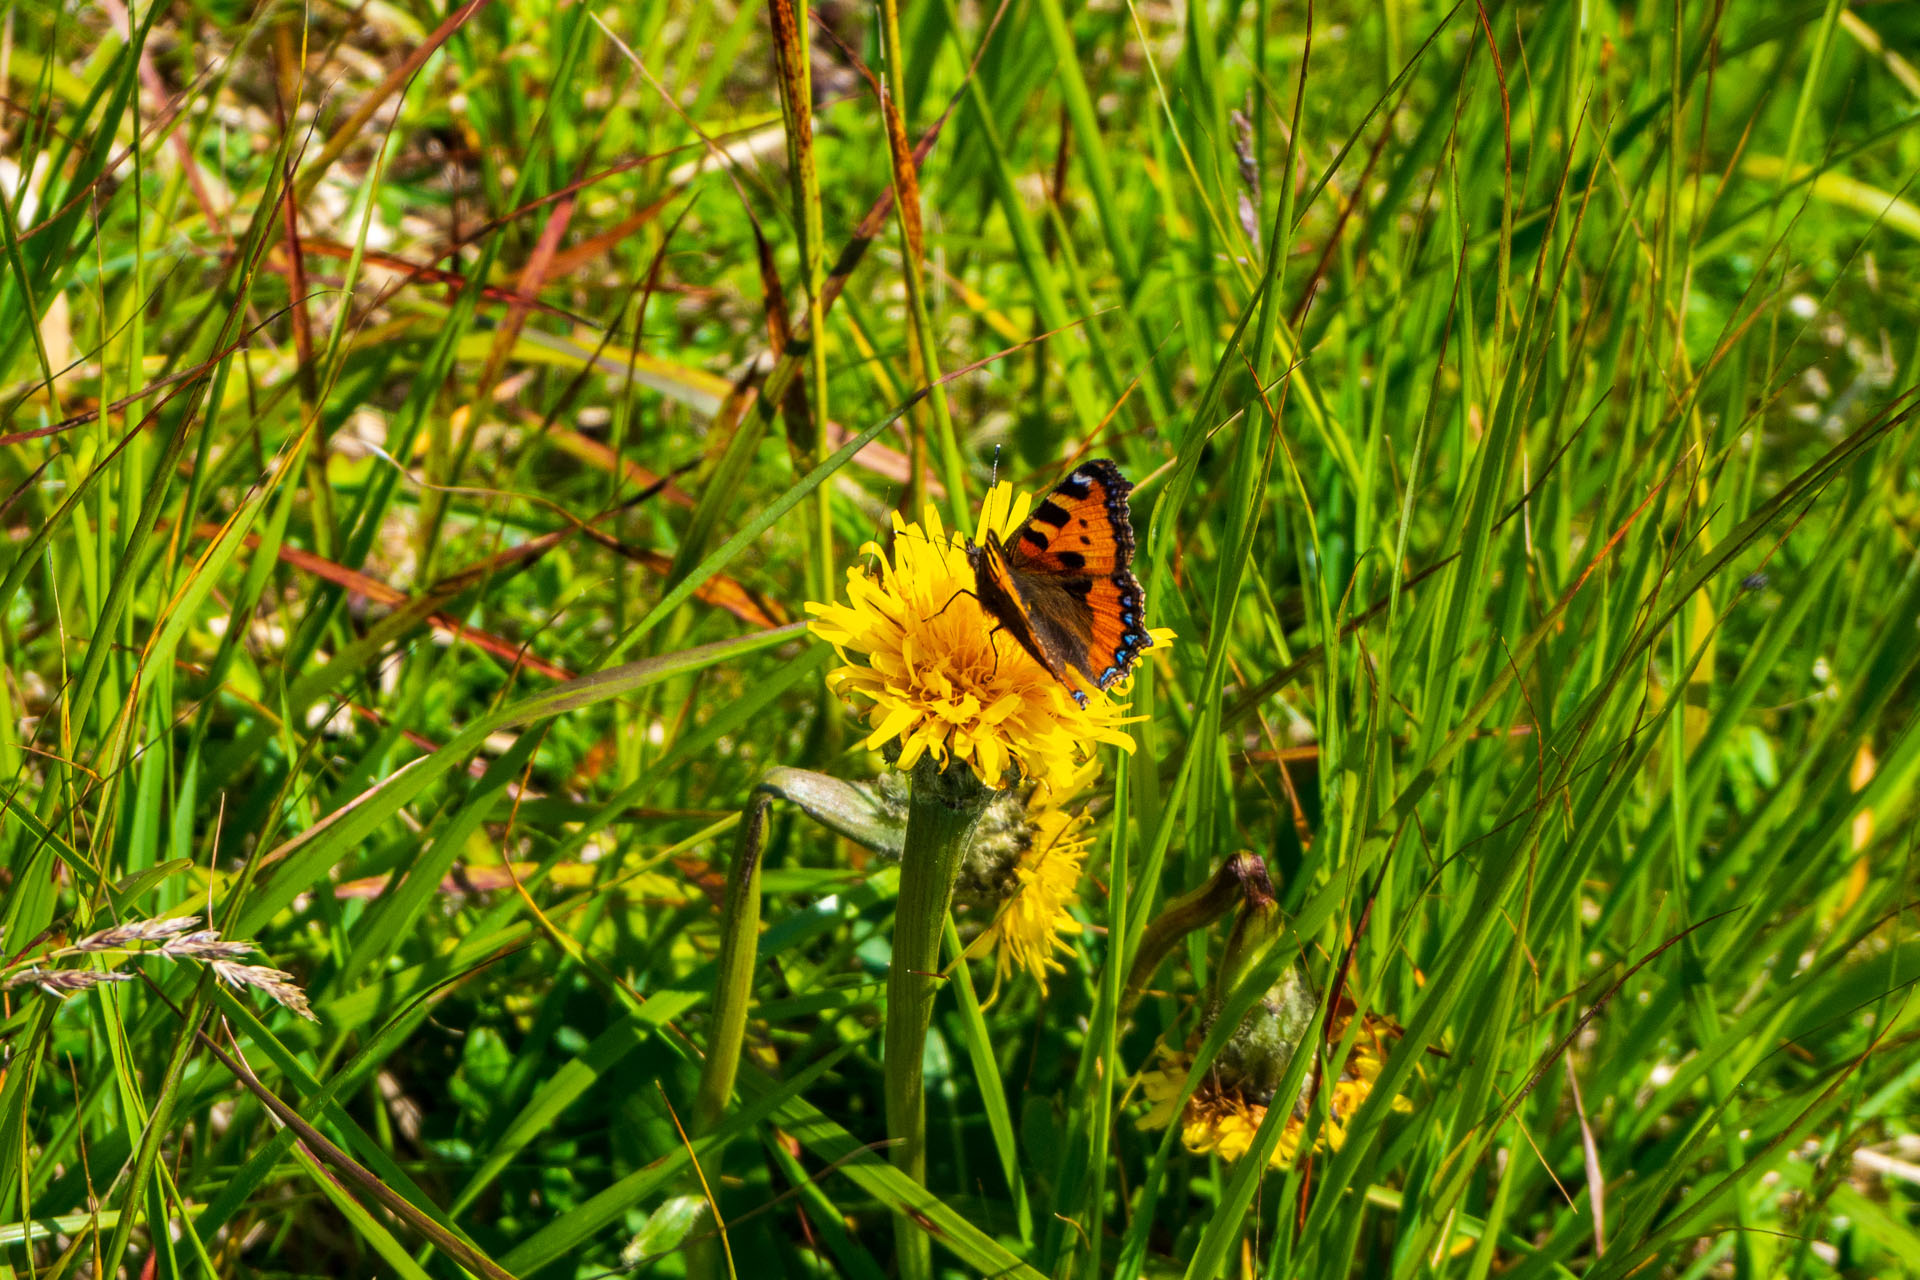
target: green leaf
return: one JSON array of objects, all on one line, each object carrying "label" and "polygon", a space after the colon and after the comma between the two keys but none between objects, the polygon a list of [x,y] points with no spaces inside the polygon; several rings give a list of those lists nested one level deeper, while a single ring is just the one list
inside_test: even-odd
[{"label": "green leaf", "polygon": [[702,1196],[684,1195],[668,1199],[652,1212],[643,1226],[620,1252],[623,1265],[634,1266],[677,1249],[694,1230],[709,1216],[707,1202]]}]

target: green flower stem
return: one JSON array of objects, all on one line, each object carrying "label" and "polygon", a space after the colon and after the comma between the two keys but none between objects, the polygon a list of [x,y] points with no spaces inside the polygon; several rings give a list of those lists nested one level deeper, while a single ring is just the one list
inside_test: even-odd
[{"label": "green flower stem", "polygon": [[[925,1039],[938,986],[940,943],[961,859],[992,792],[962,765],[943,772],[924,761],[914,774],[906,828],[889,976],[884,1058],[886,1119],[894,1166],[924,1187],[926,1170],[926,1126],[923,1069]],[[901,1212],[894,1219],[901,1280],[931,1280],[931,1240],[911,1217]]]}]

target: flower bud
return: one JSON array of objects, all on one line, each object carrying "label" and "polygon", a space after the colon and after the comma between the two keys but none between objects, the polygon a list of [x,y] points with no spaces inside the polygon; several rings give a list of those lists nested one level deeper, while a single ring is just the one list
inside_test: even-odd
[{"label": "flower bud", "polygon": [[1279,907],[1262,863],[1259,875],[1243,880],[1238,912],[1219,965],[1214,976],[1214,985],[1207,1020],[1211,1022],[1231,995],[1249,975],[1261,966],[1286,932],[1286,921]]},{"label": "flower bud", "polygon": [[778,767],[767,772],[759,789],[792,803],[829,829],[892,861],[900,858],[906,818],[907,782],[901,775],[885,774],[878,785],[850,783],[808,770]]},{"label": "flower bud", "polygon": [[1122,996],[1121,1009],[1123,1016],[1134,1008],[1159,966],[1181,938],[1195,930],[1209,926],[1243,904],[1264,904],[1278,915],[1271,884],[1263,859],[1245,850],[1226,860],[1200,888],[1174,899],[1145,928]]}]

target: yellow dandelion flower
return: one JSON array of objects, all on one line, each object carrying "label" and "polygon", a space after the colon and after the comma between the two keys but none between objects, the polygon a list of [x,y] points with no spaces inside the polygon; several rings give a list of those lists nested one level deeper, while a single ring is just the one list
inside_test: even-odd
[{"label": "yellow dandelion flower", "polygon": [[[919,524],[895,516],[892,556],[871,543],[862,551],[877,561],[877,574],[860,567],[848,569],[846,604],[807,602],[814,634],[834,645],[845,664],[827,675],[829,686],[855,706],[869,725],[868,749],[898,744],[897,768],[909,771],[925,756],[944,767],[955,758],[970,766],[987,786],[1002,787],[1024,778],[1056,786],[1102,742],[1133,750],[1124,703],[1089,688],[1085,708],[978,605],[965,537],[945,530],[931,505]],[[980,528],[1010,538],[1030,509],[1033,496],[1001,483],[990,491],[981,511]],[[1153,631],[1156,644],[1170,638],[1171,632]]]},{"label": "yellow dandelion flower", "polygon": [[[1268,1106],[1244,1095],[1238,1087],[1211,1070],[1178,1116],[1182,1144],[1194,1154],[1214,1154],[1230,1162],[1248,1154]],[[1350,1121],[1373,1090],[1382,1068],[1392,1030],[1386,1020],[1368,1016],[1331,1089],[1330,1114],[1317,1132],[1314,1148],[1338,1150],[1344,1142]],[[1148,1113],[1137,1122],[1140,1129],[1161,1129],[1171,1125],[1193,1061],[1188,1053],[1162,1048],[1160,1065],[1141,1074],[1140,1087],[1149,1104]],[[1306,1128],[1302,1108],[1296,1107],[1285,1123],[1268,1162],[1272,1168],[1283,1168],[1293,1161]],[[1397,1112],[1411,1112],[1411,1100],[1397,1096],[1392,1105]],[[1345,1019],[1336,1017],[1333,1038],[1336,1044],[1345,1032]]]}]

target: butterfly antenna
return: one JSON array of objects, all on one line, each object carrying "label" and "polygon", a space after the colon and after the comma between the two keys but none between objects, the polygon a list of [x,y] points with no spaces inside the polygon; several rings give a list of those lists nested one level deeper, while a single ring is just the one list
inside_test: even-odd
[{"label": "butterfly antenna", "polygon": [[995,445],[991,474],[990,488],[997,485],[997,471],[1001,448],[1000,444]]}]

